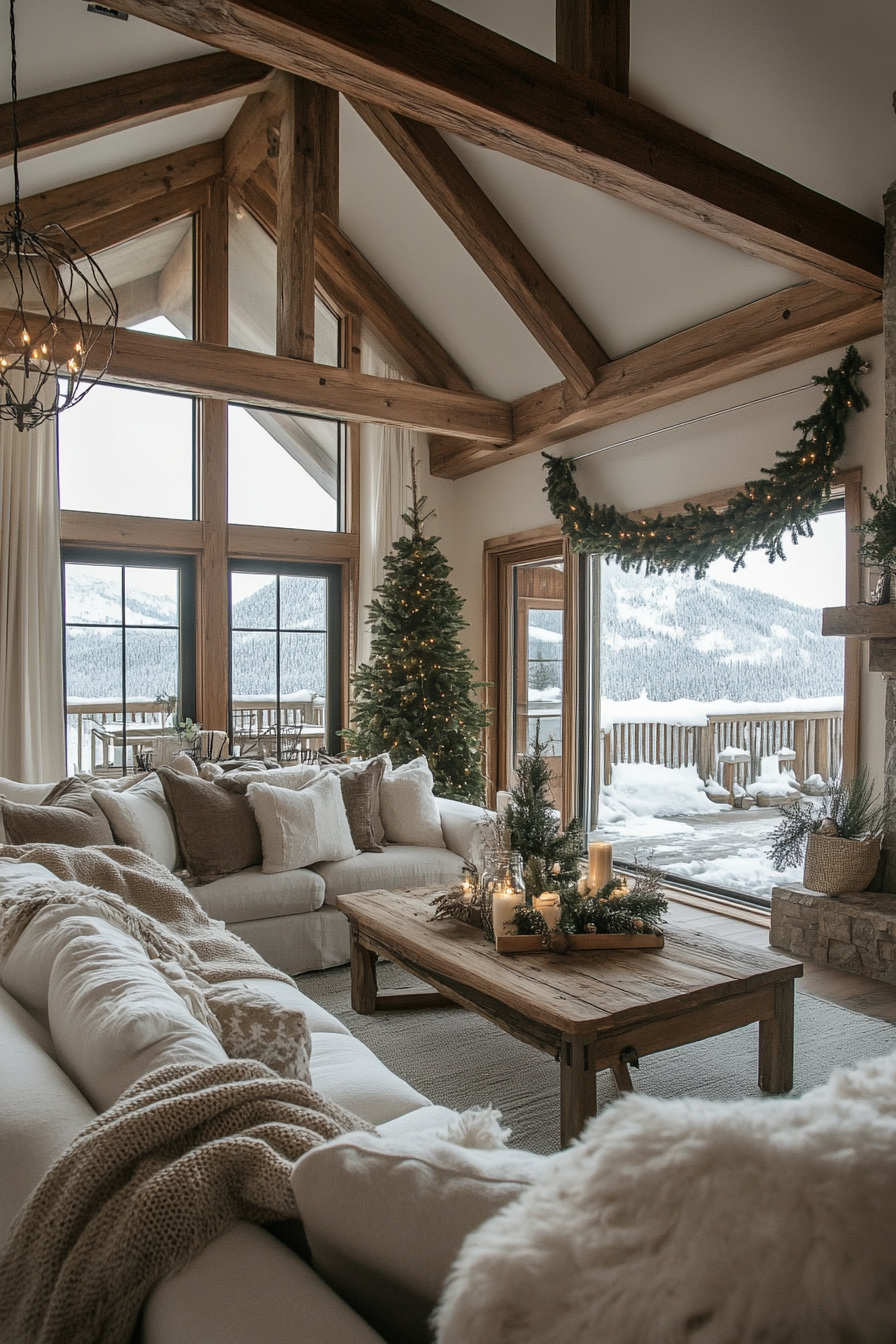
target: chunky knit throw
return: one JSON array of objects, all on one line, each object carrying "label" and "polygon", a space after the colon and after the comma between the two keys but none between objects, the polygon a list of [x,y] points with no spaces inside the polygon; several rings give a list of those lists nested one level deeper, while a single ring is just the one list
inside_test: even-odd
[{"label": "chunky knit throw", "polygon": [[0,1339],[16,1344],[129,1344],[143,1301],[154,1283],[184,1266],[238,1219],[261,1223],[297,1215],[289,1178],[293,1164],[305,1151],[342,1133],[373,1128],[325,1099],[301,1082],[280,1078],[259,1062],[235,1060],[199,1069],[182,1064],[159,1069],[130,1088],[113,1107],[84,1129],[48,1172],[16,1219],[0,1263]]}]

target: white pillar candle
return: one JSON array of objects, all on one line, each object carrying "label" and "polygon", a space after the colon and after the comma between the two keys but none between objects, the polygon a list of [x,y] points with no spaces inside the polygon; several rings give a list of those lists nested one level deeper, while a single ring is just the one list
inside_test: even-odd
[{"label": "white pillar candle", "polygon": [[492,914],[492,921],[495,937],[515,935],[517,931],[513,919],[513,912],[520,903],[520,896],[507,886],[497,887],[493,895]]},{"label": "white pillar candle", "polygon": [[534,899],[534,907],[543,917],[549,929],[556,929],[560,921],[561,907],[559,893],[547,891]]},{"label": "white pillar candle", "polygon": [[462,900],[464,904],[469,904],[472,902],[473,890],[470,878],[465,876],[462,883]]},{"label": "white pillar candle", "polygon": [[604,887],[612,878],[612,844],[608,842],[596,841],[590,841],[588,848],[589,867],[588,876],[588,883],[592,894]]},{"label": "white pillar candle", "polygon": [[511,802],[511,792],[504,790],[498,790],[496,798],[496,809],[498,813],[502,817],[507,807]]}]

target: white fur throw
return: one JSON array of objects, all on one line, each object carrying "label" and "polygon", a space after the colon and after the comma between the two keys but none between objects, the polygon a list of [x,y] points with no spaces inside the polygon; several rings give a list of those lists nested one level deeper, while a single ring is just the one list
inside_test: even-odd
[{"label": "white fur throw", "polygon": [[627,1097],[589,1124],[582,1141],[558,1157],[530,1190],[468,1237],[451,1273],[437,1315],[437,1344],[758,1344],[890,1344],[896,1337],[896,1055],[835,1072],[829,1082],[799,1098],[721,1103]]}]

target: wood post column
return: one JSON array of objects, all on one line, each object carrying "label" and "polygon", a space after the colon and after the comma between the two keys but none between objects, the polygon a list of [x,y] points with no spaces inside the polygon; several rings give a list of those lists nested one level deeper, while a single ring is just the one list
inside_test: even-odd
[{"label": "wood post column", "polygon": [[[885,369],[885,449],[887,487],[889,492],[896,492],[896,181],[884,195],[885,217],[885,246],[883,302],[883,326]],[[896,677],[888,677],[886,681],[885,722],[885,793],[889,801],[896,799]],[[884,881],[884,890],[896,891],[896,829],[887,833],[884,841],[887,859]]]}]

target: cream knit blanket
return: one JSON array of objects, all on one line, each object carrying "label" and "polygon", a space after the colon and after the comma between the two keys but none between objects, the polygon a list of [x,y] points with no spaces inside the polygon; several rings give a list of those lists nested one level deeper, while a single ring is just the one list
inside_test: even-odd
[{"label": "cream knit blanket", "polygon": [[263,977],[295,984],[290,976],[271,967],[256,951],[209,917],[181,881],[162,865],[141,852],[127,847],[103,846],[75,847],[50,844],[32,844],[17,846],[0,846],[0,857],[40,863],[63,881],[81,883],[96,890],[79,898],[37,884],[0,900],[0,956],[7,954],[32,918],[49,903],[76,903],[115,924],[136,938],[153,957],[176,960],[211,984],[236,978]]},{"label": "cream knit blanket", "polygon": [[145,1297],[154,1283],[184,1266],[239,1218],[259,1223],[297,1216],[289,1178],[293,1163],[308,1149],[344,1133],[373,1128],[325,1099],[301,1082],[279,1078],[262,1064],[242,1059],[198,1069],[183,1064],[160,1069],[139,1081],[109,1110],[84,1129],[46,1175],[16,1219],[0,1263],[0,1339],[11,1344],[128,1344]]}]

